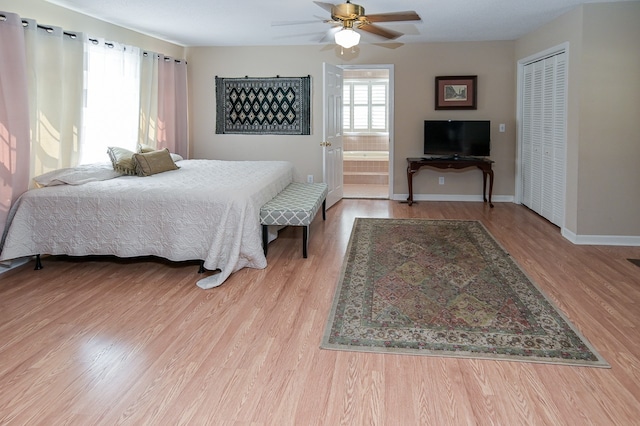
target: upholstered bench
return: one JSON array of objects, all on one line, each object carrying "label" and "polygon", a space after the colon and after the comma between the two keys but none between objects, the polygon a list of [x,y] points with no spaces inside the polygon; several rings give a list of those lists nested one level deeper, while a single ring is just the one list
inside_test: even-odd
[{"label": "upholstered bench", "polygon": [[260,211],[260,222],[262,226],[263,242],[264,254],[267,255],[268,237],[268,225],[291,226],[303,226],[303,257],[307,259],[307,253],[309,226],[312,222],[321,205],[322,205],[323,220],[326,220],[326,198],[328,191],[326,183],[301,183],[293,182],[271,200],[262,207]]}]

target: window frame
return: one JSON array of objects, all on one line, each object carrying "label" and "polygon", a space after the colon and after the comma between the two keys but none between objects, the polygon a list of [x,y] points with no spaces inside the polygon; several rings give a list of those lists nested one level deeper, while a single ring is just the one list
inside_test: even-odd
[{"label": "window frame", "polygon": [[[345,120],[343,120],[343,134],[378,134],[382,133],[387,134],[389,131],[389,80],[385,78],[352,78],[343,80],[343,90],[349,88],[349,96],[343,96],[343,117],[348,117],[349,121],[349,126],[345,125]],[[366,106],[367,110],[367,129],[358,129],[354,128],[354,110],[356,106]],[[384,106],[384,128],[378,129],[372,128],[373,124],[372,113],[373,107]],[[356,104],[354,101],[354,88],[356,85],[367,86],[367,95],[368,99],[366,104]],[[372,86],[384,86],[385,95],[384,98],[384,103],[374,103],[372,95]]]}]

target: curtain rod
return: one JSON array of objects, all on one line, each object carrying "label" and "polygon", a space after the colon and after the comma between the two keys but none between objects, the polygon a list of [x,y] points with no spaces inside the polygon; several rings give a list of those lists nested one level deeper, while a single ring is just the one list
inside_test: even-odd
[{"label": "curtain rod", "polygon": [[[88,39],[92,44],[96,45],[99,44],[99,40],[97,39],[90,38]],[[108,42],[105,41],[104,43],[107,47],[112,48],[114,47],[114,43]]]},{"label": "curtain rod", "polygon": [[[49,27],[38,24],[36,28],[44,29],[47,33],[51,33],[55,30],[51,27]],[[66,32],[63,31],[63,34],[68,36],[73,39],[74,39],[78,36],[74,33]],[[23,27],[28,27],[29,24],[27,20],[21,20]],[[6,15],[0,14],[0,21],[6,21]]]},{"label": "curtain rod", "polygon": [[[153,54],[153,52],[151,52],[143,51],[143,56],[148,56],[149,54]],[[172,58],[170,57],[165,56],[164,61],[165,59],[165,62],[171,61]],[[183,62],[183,60],[178,59],[174,59],[175,64],[176,63],[180,63]],[[186,60],[184,60],[185,65],[186,64],[187,64]],[[158,55],[158,59],[160,59],[159,57]]]},{"label": "curtain rod", "polygon": [[[54,28],[49,26],[45,26],[37,23],[37,28],[45,30],[48,33],[54,33]],[[73,39],[77,39],[77,34],[65,31],[63,31],[63,34]],[[0,14],[0,22],[4,22],[7,18],[5,14]],[[21,20],[23,27],[28,27],[29,23],[28,20]],[[114,44],[110,42],[105,42],[106,47],[114,48]],[[94,44],[98,44],[99,41],[97,39],[89,38],[89,40]],[[175,63],[180,63],[183,61],[178,59],[174,59]],[[169,57],[165,57],[164,60],[169,61],[172,59]],[[149,54],[146,51],[142,53],[146,56]]]},{"label": "curtain rod", "polygon": [[[47,33],[51,33],[55,32],[53,27],[45,26],[40,24],[36,24],[37,28],[45,30]],[[63,34],[73,39],[77,38],[77,34],[64,31],[63,30]],[[22,20],[23,27],[28,27],[29,23],[28,21],[24,20]]]}]

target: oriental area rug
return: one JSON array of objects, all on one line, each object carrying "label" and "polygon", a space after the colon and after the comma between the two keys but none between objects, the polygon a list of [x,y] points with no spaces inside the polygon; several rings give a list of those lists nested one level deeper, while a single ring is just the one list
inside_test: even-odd
[{"label": "oriental area rug", "polygon": [[356,218],[321,347],[327,349],[384,353],[474,358],[603,367],[610,367],[569,321],[527,276],[479,221],[406,219],[384,219]]}]

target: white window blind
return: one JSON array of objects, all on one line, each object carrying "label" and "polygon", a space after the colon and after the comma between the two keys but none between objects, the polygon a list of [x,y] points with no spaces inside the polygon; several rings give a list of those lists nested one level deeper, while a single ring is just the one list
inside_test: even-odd
[{"label": "white window blind", "polygon": [[344,84],[343,105],[343,126],[345,132],[386,132],[388,129],[387,108],[388,92],[388,85],[386,81],[370,80],[345,80]]}]

